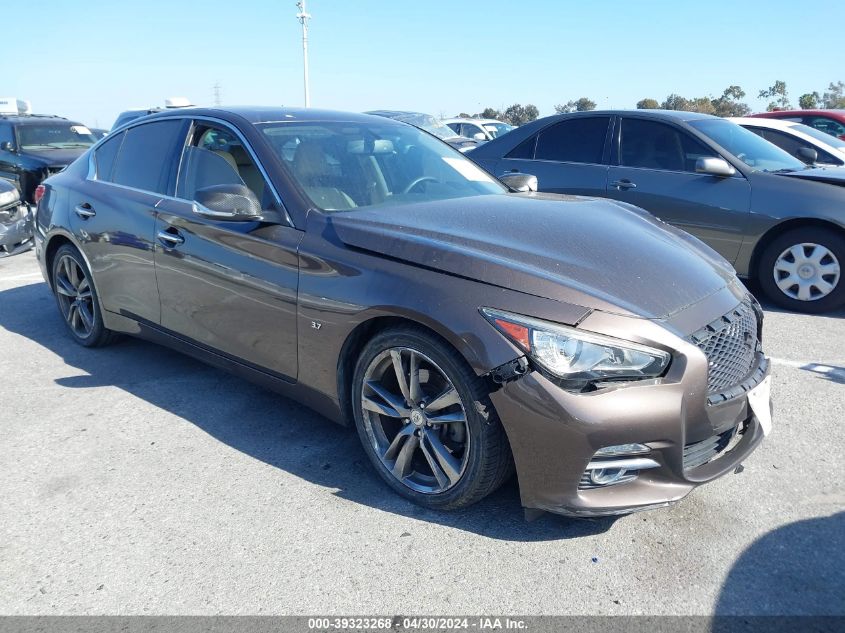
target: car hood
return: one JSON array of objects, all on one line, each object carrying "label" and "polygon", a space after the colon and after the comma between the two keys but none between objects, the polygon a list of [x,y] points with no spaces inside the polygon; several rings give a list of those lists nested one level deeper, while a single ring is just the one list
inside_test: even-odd
[{"label": "car hood", "polygon": [[845,168],[836,167],[830,168],[812,168],[799,171],[782,173],[776,175],[805,180],[815,181],[840,186],[845,186]]},{"label": "car hood", "polygon": [[26,150],[19,153],[31,159],[36,159],[43,162],[44,166],[56,166],[60,165],[64,166],[68,165],[90,149],[90,147],[83,148],[63,149]]},{"label": "car hood", "polygon": [[736,279],[731,265],[697,239],[667,225],[638,208],[608,200],[534,193],[481,196],[413,204],[383,206],[332,215],[331,222],[340,240],[347,245],[436,270],[546,298],[590,308],[648,318],[665,318],[715,293]]}]

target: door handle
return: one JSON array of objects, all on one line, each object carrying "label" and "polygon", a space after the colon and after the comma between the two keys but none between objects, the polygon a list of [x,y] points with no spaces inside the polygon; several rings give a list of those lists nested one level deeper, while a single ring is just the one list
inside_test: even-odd
[{"label": "door handle", "polygon": [[82,203],[84,204],[77,205],[74,209],[75,213],[81,218],[85,220],[96,215],[96,213],[92,206],[88,203]]},{"label": "door handle", "polygon": [[637,187],[637,185],[631,181],[627,179],[623,179],[615,181],[610,183],[610,186],[619,189],[617,190],[622,190],[633,189]]},{"label": "door handle", "polygon": [[184,242],[184,237],[171,227],[171,228],[157,232],[157,238],[166,246],[171,248],[180,245]]}]

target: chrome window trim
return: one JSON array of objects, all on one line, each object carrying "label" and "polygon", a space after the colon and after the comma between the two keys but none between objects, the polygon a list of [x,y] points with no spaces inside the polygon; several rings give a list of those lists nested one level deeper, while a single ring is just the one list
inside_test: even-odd
[{"label": "chrome window trim", "polygon": [[[260,171],[276,202],[281,209],[283,217],[290,228],[296,228],[288,212],[268,174],[264,167],[258,159],[254,151],[241,133],[229,123],[215,117],[205,116],[192,116],[184,114],[180,115],[164,116],[147,121],[130,122],[120,129],[121,134],[133,128],[159,121],[171,120],[208,121],[232,131],[239,139]],[[109,181],[99,181],[96,177],[96,171],[94,156],[100,144],[110,138],[111,133],[93,145],[89,150],[89,167],[86,180],[100,182],[132,191],[144,193],[161,197],[155,208],[164,199],[189,203],[196,206],[196,201],[136,188]],[[176,185],[178,189],[178,177],[184,155],[185,144],[183,143],[177,167],[177,178]]]}]

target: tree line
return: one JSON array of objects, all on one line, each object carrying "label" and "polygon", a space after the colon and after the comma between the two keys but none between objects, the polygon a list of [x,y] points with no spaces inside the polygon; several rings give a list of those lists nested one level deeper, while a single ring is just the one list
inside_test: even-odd
[{"label": "tree line", "polygon": [[[751,108],[743,100],[747,93],[739,86],[731,85],[718,97],[707,96],[687,98],[672,92],[661,102],[651,98],[644,98],[636,103],[637,109],[657,109],[691,111],[725,117],[744,116],[751,113]],[[806,93],[799,96],[797,105],[801,109],[845,109],[845,82],[839,81],[830,83],[826,91]],[[522,105],[517,103],[501,110],[489,107],[476,114],[460,113],[459,117],[497,119],[516,126],[538,119],[539,109],[533,104]],[[770,87],[759,91],[758,98],[770,100],[766,110],[793,109],[786,82],[777,79]],[[594,110],[597,104],[586,96],[553,106],[557,113]]]}]

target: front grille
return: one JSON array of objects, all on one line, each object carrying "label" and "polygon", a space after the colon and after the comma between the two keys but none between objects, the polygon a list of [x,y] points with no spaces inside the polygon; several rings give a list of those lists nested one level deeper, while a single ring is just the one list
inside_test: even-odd
[{"label": "front grille", "polygon": [[758,334],[758,322],[756,312],[748,302],[743,302],[730,312],[711,323],[692,335],[690,339],[703,351],[708,360],[708,394],[721,393],[742,382],[752,371],[760,346]]}]

